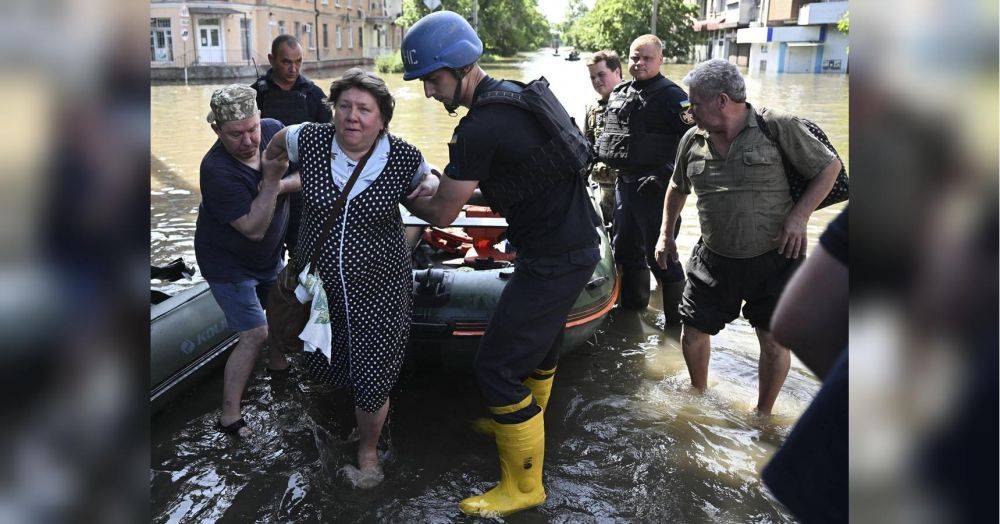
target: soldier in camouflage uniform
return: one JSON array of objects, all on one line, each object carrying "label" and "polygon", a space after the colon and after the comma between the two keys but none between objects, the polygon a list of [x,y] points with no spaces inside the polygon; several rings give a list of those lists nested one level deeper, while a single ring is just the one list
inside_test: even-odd
[{"label": "soldier in camouflage uniform", "polygon": [[[584,131],[587,139],[593,147],[596,142],[596,138],[600,133],[603,127],[603,113],[606,108],[610,92],[622,81],[622,73],[620,59],[616,52],[611,50],[603,50],[594,54],[587,62],[591,82],[594,89],[598,94],[600,98],[587,106]],[[590,168],[590,174],[591,180],[599,184],[600,206],[603,220],[606,225],[610,225],[613,221],[613,216],[615,205],[615,184],[618,174],[617,170],[600,161],[595,161]]]}]

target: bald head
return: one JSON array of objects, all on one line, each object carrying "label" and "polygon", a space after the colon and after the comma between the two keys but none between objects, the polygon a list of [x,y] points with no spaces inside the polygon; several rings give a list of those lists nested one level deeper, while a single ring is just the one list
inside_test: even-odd
[{"label": "bald head", "polygon": [[646,34],[635,39],[630,46],[629,57],[629,70],[634,79],[638,81],[646,80],[652,78],[658,74],[663,62],[663,48],[662,43],[659,38],[651,34]]}]

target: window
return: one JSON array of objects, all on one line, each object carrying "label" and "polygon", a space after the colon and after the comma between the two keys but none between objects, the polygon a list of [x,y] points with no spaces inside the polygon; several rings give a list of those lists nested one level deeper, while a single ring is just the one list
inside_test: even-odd
[{"label": "window", "polygon": [[308,23],[304,25],[303,30],[307,36],[307,43],[309,49],[315,49],[313,37],[313,30],[312,25]]},{"label": "window", "polygon": [[294,22],[294,31],[293,35],[298,39],[301,40],[302,29],[301,26],[300,22],[295,21],[297,22]]},{"label": "window", "polygon": [[363,28],[359,26],[358,33],[358,38],[359,46],[360,48],[364,48],[363,39]]},{"label": "window", "polygon": [[323,41],[323,45],[324,49],[329,47],[328,38],[328,24],[323,23],[325,24],[322,25],[323,29],[323,36],[322,34]]},{"label": "window", "polygon": [[335,0],[335,6],[337,7],[341,7],[341,4],[340,0]]},{"label": "window", "polygon": [[347,7],[350,8],[352,7],[352,4],[353,0],[347,0]]},{"label": "window", "polygon": [[169,18],[150,18],[151,42],[151,61],[160,62],[169,62],[173,61],[172,46],[172,37],[171,22]]},{"label": "window", "polygon": [[339,26],[336,26],[336,36],[337,48],[340,49],[343,47],[343,43],[341,26],[337,25]]},{"label": "window", "polygon": [[349,28],[348,33],[348,48],[353,50],[354,46],[354,36],[353,29]]},{"label": "window", "polygon": [[285,21],[279,21],[278,24],[278,29],[279,35],[282,35],[286,33],[286,30]]},{"label": "window", "polygon": [[243,46],[243,59],[246,61],[250,61],[252,56],[252,35],[250,21],[248,18],[240,18],[240,24],[241,38]]},{"label": "window", "polygon": [[328,5],[329,1],[327,0],[323,0],[321,1],[322,5]]}]

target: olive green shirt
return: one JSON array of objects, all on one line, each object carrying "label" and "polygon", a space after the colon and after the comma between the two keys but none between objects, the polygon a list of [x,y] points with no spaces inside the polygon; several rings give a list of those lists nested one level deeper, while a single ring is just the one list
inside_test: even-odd
[{"label": "olive green shirt", "polygon": [[719,255],[734,258],[750,258],[777,249],[782,225],[793,205],[782,159],[782,152],[790,164],[807,179],[813,179],[836,157],[825,145],[813,136],[797,117],[768,110],[764,118],[782,151],[759,130],[752,105],[748,104],[746,126],[733,141],[726,158],[718,154],[709,139],[709,132],[693,127],[681,139],[670,185],[685,194],[695,191],[702,238],[705,246]]},{"label": "olive green shirt", "polygon": [[[608,103],[606,99],[603,100],[599,99],[586,107],[586,113],[584,129],[585,136],[592,147],[596,143],[596,139],[600,134],[604,126],[603,115]],[[606,185],[614,184],[617,177],[618,171],[604,163],[595,160],[590,169],[590,173],[591,179],[595,182]]]}]

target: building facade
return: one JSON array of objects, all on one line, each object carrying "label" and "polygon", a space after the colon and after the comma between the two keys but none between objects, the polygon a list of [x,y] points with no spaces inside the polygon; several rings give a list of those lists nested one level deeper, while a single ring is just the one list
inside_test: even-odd
[{"label": "building facade", "polygon": [[207,79],[255,76],[267,70],[271,41],[280,34],[293,34],[303,47],[303,70],[371,63],[377,56],[398,52],[402,38],[402,28],[394,23],[402,13],[402,0],[262,0],[172,1],[150,0],[151,79],[182,79],[185,67],[189,77]]},{"label": "building facade", "polygon": [[695,47],[693,59],[698,61],[721,56],[738,65],[747,67],[750,74],[809,73],[847,73],[849,37],[837,30],[837,24],[847,11],[850,4],[846,1],[768,0],[696,0],[700,15],[694,26],[695,31],[708,31],[709,44]]}]

